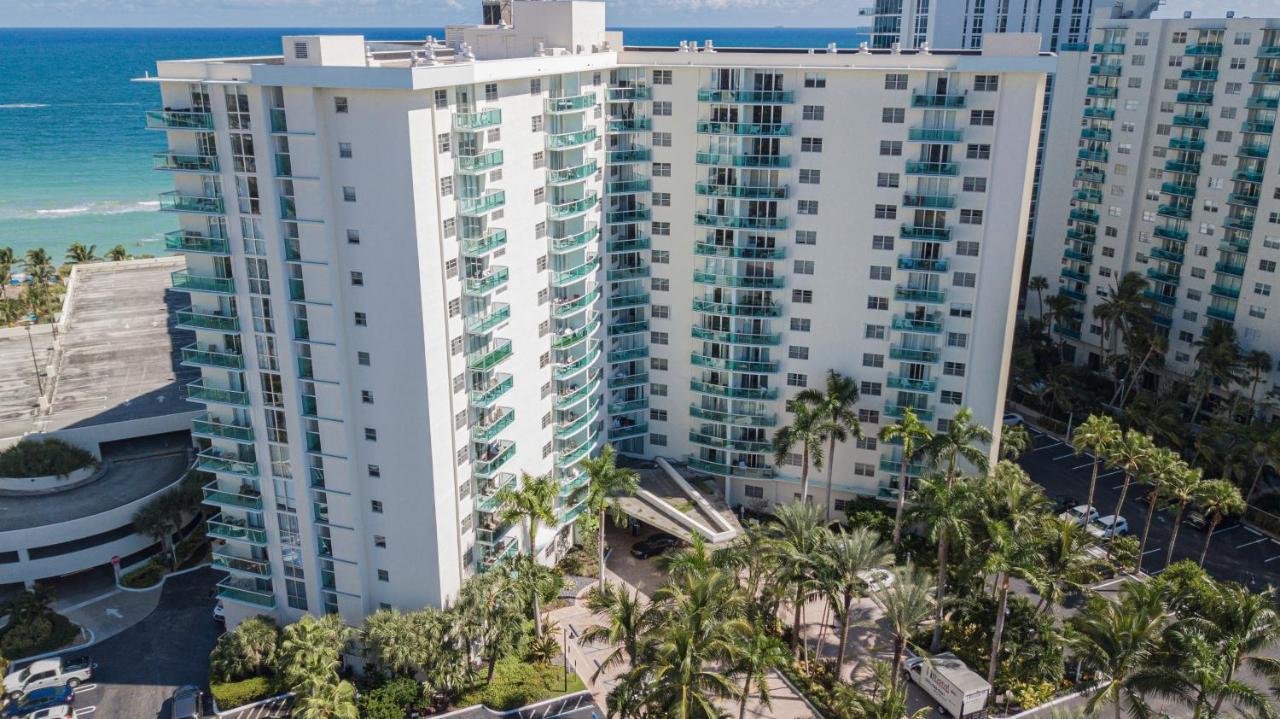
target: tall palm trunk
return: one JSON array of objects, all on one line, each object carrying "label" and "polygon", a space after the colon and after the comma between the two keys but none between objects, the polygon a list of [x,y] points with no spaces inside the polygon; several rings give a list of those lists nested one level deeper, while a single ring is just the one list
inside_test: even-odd
[{"label": "tall palm trunk", "polygon": [[843,612],[840,619],[840,636],[838,646],[836,667],[842,667],[846,655],[848,639],[850,613],[852,609],[853,596],[853,592],[846,592],[844,596]]},{"label": "tall palm trunk", "polygon": [[904,441],[904,450],[900,475],[894,525],[893,540],[893,546],[896,551],[900,543],[906,491],[908,478],[907,473],[908,454],[905,449],[909,448],[909,442]]},{"label": "tall palm trunk", "polygon": [[804,588],[802,583],[797,587],[793,610],[792,641],[792,647],[797,650],[798,655],[803,654],[803,643],[800,636],[801,620],[804,598]]},{"label": "tall palm trunk", "polygon": [[1259,462],[1258,470],[1256,471],[1247,494],[1245,497],[1246,504],[1248,504],[1252,499],[1264,471],[1265,466],[1265,462]]},{"label": "tall palm trunk", "polygon": [[826,501],[825,521],[830,524],[833,501],[833,477],[835,446],[835,437],[831,436],[829,439],[827,457],[827,482],[825,503]]},{"label": "tall palm trunk", "polygon": [[605,589],[605,564],[606,560],[605,553],[605,525],[606,515],[604,507],[602,505],[599,515],[598,542],[599,576],[599,588],[602,593]]},{"label": "tall palm trunk", "polygon": [[808,446],[806,445],[803,451],[802,456],[801,486],[800,501],[808,503],[808,484],[809,462],[809,455]]},{"label": "tall palm trunk", "polygon": [[1158,489],[1153,487],[1148,499],[1149,503],[1148,510],[1140,543],[1137,557],[1135,561],[1135,571],[1140,572],[1142,567],[1142,560],[1144,555],[1153,518],[1158,502]]},{"label": "tall palm trunk", "polygon": [[892,662],[892,668],[891,689],[896,691],[900,677],[900,669],[907,642],[907,638],[903,635],[897,635],[894,641],[894,652]]},{"label": "tall palm trunk", "polygon": [[740,702],[739,719],[745,719],[747,702],[750,697],[750,691],[751,675],[748,671],[745,676]]},{"label": "tall palm trunk", "polygon": [[1166,552],[1165,565],[1167,567],[1171,564],[1172,556],[1178,536],[1181,522],[1187,503],[1186,501],[1182,501],[1178,505],[1175,515],[1169,545]]},{"label": "tall palm trunk", "polygon": [[[989,666],[988,683],[994,685],[999,662],[999,656],[1005,622],[1005,616],[1009,591],[1009,574],[1006,570],[1003,574],[993,634],[991,657]],[[993,691],[989,697],[989,705],[994,703],[995,695]]]},{"label": "tall palm trunk", "polygon": [[1086,522],[1091,514],[1094,504],[1094,499],[1100,464],[1100,460],[1097,454],[1093,454],[1093,459],[1090,483],[1086,503],[1086,509],[1084,515]]},{"label": "tall palm trunk", "polygon": [[941,532],[938,547],[938,569],[936,595],[935,623],[930,646],[930,652],[934,654],[938,653],[940,649],[944,616],[944,602],[947,578],[949,539],[948,533],[944,526]]},{"label": "tall palm trunk", "polygon": [[1221,519],[1216,517],[1210,522],[1200,557],[1198,563],[1202,569],[1213,534],[1220,520]]},{"label": "tall palm trunk", "polygon": [[[1117,503],[1114,513],[1114,517],[1120,517],[1131,483],[1131,477],[1127,470],[1124,474],[1124,480],[1120,496]],[[1113,524],[1108,540],[1107,558],[1108,562],[1111,558],[1117,533]]]}]

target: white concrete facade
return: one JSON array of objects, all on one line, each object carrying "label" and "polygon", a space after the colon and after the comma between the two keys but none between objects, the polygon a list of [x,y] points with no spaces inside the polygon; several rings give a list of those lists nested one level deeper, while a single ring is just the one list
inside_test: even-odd
[{"label": "white concrete facade", "polygon": [[[1065,53],[1060,57],[1053,126],[1073,129],[1053,135],[1046,155],[1044,197],[1057,200],[1042,202],[1031,273],[1046,277],[1077,304],[1078,315],[1056,323],[1052,330],[1076,348],[1076,361],[1099,362],[1104,338],[1093,311],[1125,273],[1138,272],[1148,279],[1158,327],[1170,340],[1164,370],[1185,377],[1194,369],[1195,344],[1211,322],[1232,323],[1244,351],[1259,349],[1280,357],[1280,337],[1265,328],[1280,309],[1272,295],[1280,233],[1280,189],[1269,159],[1280,93],[1280,22],[1275,19],[1221,18],[1133,20],[1097,18],[1088,51]],[[1274,373],[1258,388],[1260,393],[1272,387]]]},{"label": "white concrete facade", "polygon": [[[191,393],[210,407],[194,434],[206,441],[207,500],[222,509],[209,533],[225,540],[223,597],[231,620],[266,610],[288,620],[305,611],[338,613],[353,623],[381,606],[441,606],[468,575],[528,544],[520,529],[500,525],[492,495],[520,475],[552,472],[561,481],[560,526],[539,532],[538,547],[550,561],[567,543],[586,488],[575,464],[608,441],[634,456],[668,457],[723,480],[730,503],[788,502],[798,488],[798,466],[773,467],[771,429],[786,423],[785,399],[835,369],[864,383],[864,427],[870,436],[907,405],[938,427],[962,405],[999,433],[1045,74],[1051,65],[1034,36],[1010,34],[964,53],[631,51],[606,31],[599,2],[515,2],[515,27],[447,28],[448,43],[366,43],[360,38],[286,37],[281,57],[160,63],[157,81],[166,107],[148,120],[168,133],[177,195],[167,197],[183,228],[169,246],[188,255],[193,310],[182,319],[198,333],[204,377]],[[832,498],[814,481],[816,502],[888,493],[897,476],[893,447],[842,446]]]}]

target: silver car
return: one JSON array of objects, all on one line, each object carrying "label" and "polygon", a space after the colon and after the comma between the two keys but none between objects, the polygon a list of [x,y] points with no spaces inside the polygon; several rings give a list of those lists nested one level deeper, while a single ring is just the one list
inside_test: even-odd
[{"label": "silver car", "polygon": [[202,692],[198,687],[187,685],[176,689],[172,696],[170,719],[201,719],[203,715],[201,707],[202,703]]}]

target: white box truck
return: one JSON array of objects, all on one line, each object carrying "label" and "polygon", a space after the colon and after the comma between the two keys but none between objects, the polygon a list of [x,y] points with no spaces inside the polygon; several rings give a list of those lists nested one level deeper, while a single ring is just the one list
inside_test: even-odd
[{"label": "white box truck", "polygon": [[986,708],[991,686],[986,680],[966,666],[962,660],[950,653],[941,653],[930,658],[913,657],[904,662],[904,670],[909,678],[916,683],[938,702],[941,711],[958,719],[984,719],[987,714]]}]

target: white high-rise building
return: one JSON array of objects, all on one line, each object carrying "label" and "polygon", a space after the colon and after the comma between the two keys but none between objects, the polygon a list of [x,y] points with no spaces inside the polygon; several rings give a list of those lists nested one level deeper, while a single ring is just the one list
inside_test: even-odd
[{"label": "white high-rise building", "polygon": [[[1211,323],[1231,323],[1244,350],[1260,349],[1280,358],[1280,337],[1272,326],[1280,306],[1274,297],[1280,248],[1280,179],[1268,164],[1280,98],[1280,20],[1240,18],[1124,19],[1098,16],[1088,51],[1064,53],[1059,62],[1053,126],[1074,130],[1053,135],[1046,158],[1044,196],[1037,233],[1031,271],[1057,285],[1057,292],[1076,301],[1076,314],[1059,319],[1052,331],[1068,340],[1077,361],[1099,364],[1104,353],[1120,347],[1119,337],[1106,338],[1093,312],[1127,272],[1140,272],[1148,281],[1157,329],[1169,339],[1163,370],[1175,378],[1192,374],[1197,342]],[[1270,387],[1275,374],[1265,378],[1258,392]]]},{"label": "white high-rise building", "polygon": [[221,511],[210,523],[229,620],[268,610],[286,621],[303,612],[337,612],[353,623],[381,606],[410,608],[447,602],[465,578],[524,546],[521,530],[500,523],[493,495],[525,473],[553,473],[563,484],[557,525],[538,533],[538,551],[549,560],[567,545],[585,493],[576,462],[609,441],[631,456],[669,458],[688,472],[713,476],[730,504],[790,503],[800,490],[796,460],[775,467],[771,438],[787,421],[786,400],[834,369],[861,382],[860,418],[868,438],[840,447],[831,497],[820,472],[812,472],[811,499],[836,505],[859,494],[893,496],[900,464],[896,446],[879,446],[874,434],[909,408],[938,429],[963,405],[999,434],[1045,74],[1052,64],[1034,35],[1006,34],[966,52],[748,51],[706,47],[630,50],[604,24],[603,2],[514,2],[511,26],[449,27],[442,42],[368,42],[357,36],[286,36],[283,56],[160,63],[156,77],[165,105],[147,118],[170,139],[156,166],[174,173],[175,190],[162,199],[180,224],[168,247],[187,254],[190,269],[174,278],[193,300],[178,320],[199,337],[185,356],[204,373],[189,393],[209,410],[196,425],[209,502]]}]

